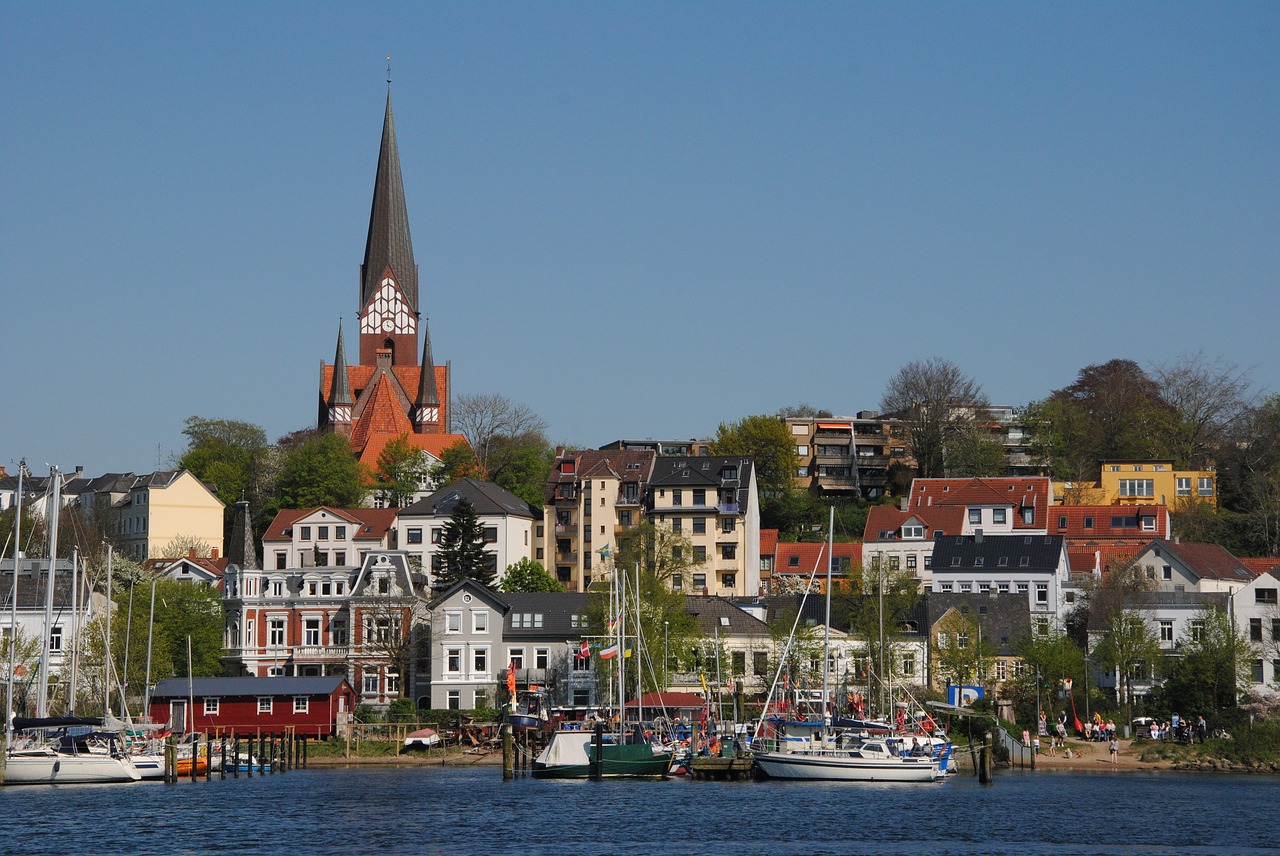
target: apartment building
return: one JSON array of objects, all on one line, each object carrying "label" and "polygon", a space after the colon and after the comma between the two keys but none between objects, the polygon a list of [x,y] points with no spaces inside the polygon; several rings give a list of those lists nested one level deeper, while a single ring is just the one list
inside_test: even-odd
[{"label": "apartment building", "polygon": [[1055,483],[1054,493],[1059,503],[1073,505],[1157,505],[1177,507],[1182,504],[1195,502],[1217,507],[1217,483],[1216,472],[1209,470],[1175,470],[1173,460],[1110,460],[1101,462],[1099,479],[1095,482],[1065,482]]}]

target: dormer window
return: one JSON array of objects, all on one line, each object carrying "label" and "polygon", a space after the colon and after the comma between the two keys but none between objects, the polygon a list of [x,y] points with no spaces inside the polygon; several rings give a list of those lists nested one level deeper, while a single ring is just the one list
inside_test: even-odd
[{"label": "dormer window", "polygon": [[924,535],[924,528],[922,525],[915,524],[902,526],[902,537],[905,539],[923,539]]}]

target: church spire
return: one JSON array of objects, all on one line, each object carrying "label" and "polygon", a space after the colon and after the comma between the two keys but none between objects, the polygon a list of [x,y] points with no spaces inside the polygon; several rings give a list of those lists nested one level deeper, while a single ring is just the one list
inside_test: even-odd
[{"label": "church spire", "polygon": [[345,352],[343,330],[340,322],[334,364],[334,368],[330,390],[329,403],[331,408],[340,406],[351,407],[354,403],[351,392]]},{"label": "church spire", "polygon": [[439,419],[440,401],[436,385],[435,368],[431,347],[428,321],[424,318],[422,323],[423,345],[419,386],[415,400],[415,421],[419,433],[433,433],[438,429]]},{"label": "church spire", "polygon": [[364,259],[361,266],[361,285],[360,306],[362,310],[368,306],[370,298],[379,288],[385,273],[389,267],[413,314],[419,312],[418,273],[413,252],[395,131],[390,89],[389,85]]}]

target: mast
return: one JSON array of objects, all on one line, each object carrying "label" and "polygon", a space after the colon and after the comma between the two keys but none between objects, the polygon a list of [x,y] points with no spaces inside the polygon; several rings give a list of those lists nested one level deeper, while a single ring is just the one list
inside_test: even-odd
[{"label": "mast", "polygon": [[638,559],[635,563],[634,591],[635,605],[635,655],[638,661],[635,665],[637,697],[637,723],[644,723],[644,718],[642,701],[643,691],[643,671],[640,661],[641,654],[640,635],[640,617],[641,613],[640,592],[640,575]]},{"label": "mast", "polygon": [[71,622],[70,681],[68,693],[68,711],[71,715],[75,715],[77,699],[77,687],[79,675],[79,561],[78,549],[73,548],[72,561],[72,585]]},{"label": "mast", "polygon": [[824,628],[823,681],[823,709],[822,713],[824,725],[830,723],[829,700],[831,696],[830,677],[830,633],[833,548],[834,504],[830,509],[827,549],[826,590]]},{"label": "mast", "polygon": [[17,628],[17,605],[19,562],[21,555],[21,533],[23,486],[23,479],[25,472],[25,458],[19,464],[17,499],[14,528],[14,552],[13,575],[10,597],[10,640],[7,685],[6,746],[11,745],[13,736],[13,719],[16,714],[14,703],[14,673],[16,666]]},{"label": "mast", "polygon": [[49,496],[49,560],[46,591],[43,640],[40,670],[39,691],[37,702],[37,717],[43,718],[48,715],[48,681],[51,654],[50,637],[53,621],[53,602],[56,571],[57,535],[60,500],[60,476],[56,466],[51,466],[50,471],[51,492]]},{"label": "mast", "polygon": [[113,659],[111,645],[112,635],[111,630],[112,610],[112,548],[109,544],[107,548],[106,581],[106,588],[107,606],[105,620],[105,630],[106,634],[104,674],[104,718],[109,717],[111,713],[111,678]]},{"label": "mast", "polygon": [[144,686],[144,705],[143,716],[150,716],[150,696],[151,688],[150,684],[152,657],[152,648],[154,624],[155,592],[156,578],[153,577],[151,589],[150,604],[150,613],[148,633],[148,640]]}]

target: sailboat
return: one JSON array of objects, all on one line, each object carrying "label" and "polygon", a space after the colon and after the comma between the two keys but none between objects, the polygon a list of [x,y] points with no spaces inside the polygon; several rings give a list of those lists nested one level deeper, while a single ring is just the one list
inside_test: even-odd
[{"label": "sailboat", "polygon": [[825,557],[827,563],[826,584],[826,618],[824,632],[823,682],[821,715],[816,722],[777,723],[775,737],[762,737],[769,704],[765,705],[753,744],[756,769],[765,777],[777,779],[832,781],[899,782],[932,782],[945,777],[941,761],[925,748],[904,752],[902,741],[878,736],[867,736],[861,730],[841,728],[831,720],[830,625],[834,510],[832,506]]},{"label": "sailboat", "polygon": [[[551,734],[548,744],[532,763],[532,775],[536,778],[661,778],[666,776],[671,767],[674,753],[672,749],[657,744],[648,739],[640,722],[644,716],[638,702],[642,696],[642,677],[638,664],[636,672],[637,721],[629,733],[620,716],[627,706],[621,702],[626,692],[625,660],[628,647],[626,581],[615,569],[611,591],[610,616],[616,616],[613,641],[601,652],[610,651],[617,664],[614,673],[619,703],[619,731],[606,731],[603,720],[583,728],[584,723],[567,723]],[[640,653],[640,623],[639,570],[637,564],[635,586],[635,614],[634,651]],[[608,556],[607,547],[601,555]]]},{"label": "sailboat", "polygon": [[[39,695],[37,699],[37,716],[33,718],[10,718],[7,727],[8,741],[5,760],[4,784],[73,783],[107,783],[137,781],[141,776],[131,762],[118,732],[101,730],[102,719],[48,716],[47,686],[50,657],[50,638],[55,590],[57,533],[61,478],[55,466],[50,475],[51,491],[48,510],[50,554],[45,597],[44,646],[41,659]],[[14,570],[15,602],[19,551],[15,550]],[[11,705],[13,671],[11,667],[9,697]]]}]

